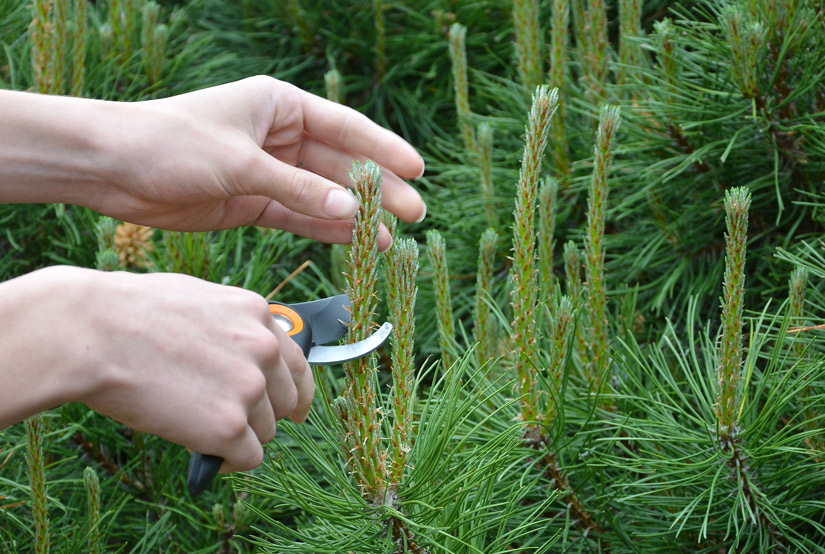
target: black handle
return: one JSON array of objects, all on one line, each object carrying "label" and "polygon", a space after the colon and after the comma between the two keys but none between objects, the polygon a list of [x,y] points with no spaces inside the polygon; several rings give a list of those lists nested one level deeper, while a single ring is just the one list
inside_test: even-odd
[{"label": "black handle", "polygon": [[217,474],[223,462],[222,458],[217,456],[192,452],[190,455],[187,474],[187,486],[192,496],[196,496],[205,490],[213,479]]}]

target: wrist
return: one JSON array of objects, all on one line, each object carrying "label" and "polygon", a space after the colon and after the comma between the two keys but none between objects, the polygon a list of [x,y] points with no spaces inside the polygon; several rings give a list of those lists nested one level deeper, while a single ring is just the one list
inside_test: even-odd
[{"label": "wrist", "polygon": [[43,269],[0,284],[0,349],[3,353],[3,359],[0,363],[0,428],[64,403],[79,400],[97,387],[102,377],[97,357],[99,334],[92,326],[88,316],[89,300],[94,291],[98,271],[61,266]]},{"label": "wrist", "polygon": [[110,113],[116,108],[115,103],[89,99],[43,95],[16,91],[0,91],[0,118],[5,126],[0,137],[0,203],[41,203],[62,202],[74,204],[86,204],[86,199],[95,193],[95,186],[104,183],[114,167],[110,137],[116,136],[118,129],[111,129]]}]

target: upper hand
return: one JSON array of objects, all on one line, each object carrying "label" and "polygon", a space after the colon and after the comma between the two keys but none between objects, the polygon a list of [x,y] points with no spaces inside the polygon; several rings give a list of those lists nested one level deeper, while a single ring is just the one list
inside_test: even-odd
[{"label": "upper hand", "polygon": [[[371,159],[382,167],[383,180],[382,195],[384,207],[404,221],[413,222],[423,218],[427,210],[419,194],[401,178],[417,179],[424,171],[423,159],[407,142],[350,108],[323,99],[286,83],[267,77],[256,77],[166,99],[112,105],[111,146],[116,153],[110,176],[84,193],[87,206],[120,219],[166,229],[193,230],[219,229],[250,225],[278,228],[326,242],[347,243],[351,239],[352,219],[358,207],[354,195],[337,183],[352,185],[347,173],[354,160]],[[383,228],[378,247],[388,247],[390,238]]]}]

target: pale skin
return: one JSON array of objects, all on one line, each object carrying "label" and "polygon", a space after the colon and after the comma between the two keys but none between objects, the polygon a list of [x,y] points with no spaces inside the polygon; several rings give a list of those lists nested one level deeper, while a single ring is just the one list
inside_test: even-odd
[{"label": "pale skin", "polygon": [[[122,220],[158,228],[195,231],[253,225],[281,229],[329,243],[348,243],[358,202],[345,186],[351,185],[347,172],[354,160],[372,159],[383,168],[383,206],[406,222],[421,221],[427,210],[419,194],[403,180],[420,178],[425,167],[421,156],[404,140],[360,114],[272,78],[257,77],[163,100],[120,103],[0,91],[0,203],[59,202],[81,205]],[[152,433],[196,451],[224,458],[223,472],[257,468],[263,457],[262,445],[275,437],[277,419],[306,420],[314,393],[313,375],[301,351],[271,319],[266,301],[257,294],[180,275],[113,273],[61,266],[39,270],[0,284],[0,430],[39,412],[67,402],[80,402],[137,430]],[[379,249],[389,248],[392,239],[383,227],[379,235]]]}]

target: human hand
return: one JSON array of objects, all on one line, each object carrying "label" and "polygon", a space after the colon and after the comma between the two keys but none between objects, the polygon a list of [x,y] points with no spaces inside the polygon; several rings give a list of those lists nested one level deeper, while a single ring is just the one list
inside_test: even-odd
[{"label": "human hand", "polygon": [[[266,301],[261,296],[243,289],[214,284],[183,275],[114,273],[55,266],[0,285],[0,313],[4,314],[0,344],[15,363],[5,365],[0,372],[0,428],[59,403],[78,401],[132,428],[162,437],[196,451],[224,458],[223,471],[249,470],[259,465],[263,455],[262,445],[275,437],[277,419],[288,417],[301,423],[306,418],[315,391],[311,370],[299,347],[273,321]],[[62,291],[59,299],[44,303],[43,298],[58,288]]]},{"label": "human hand", "polygon": [[[423,218],[427,210],[419,194],[400,178],[418,178],[424,171],[423,159],[407,142],[357,112],[268,77],[256,77],[171,98],[127,104],[111,103],[113,126],[111,132],[114,163],[109,176],[83,191],[79,202],[115,218],[165,229],[196,230],[228,228],[251,224],[282,229],[326,242],[346,243],[351,240],[352,220],[358,206],[355,197],[337,182],[352,185],[347,174],[354,160],[372,159],[383,168],[383,206],[405,221],[412,222]],[[391,239],[384,228],[379,239],[379,248],[387,248]]]}]

